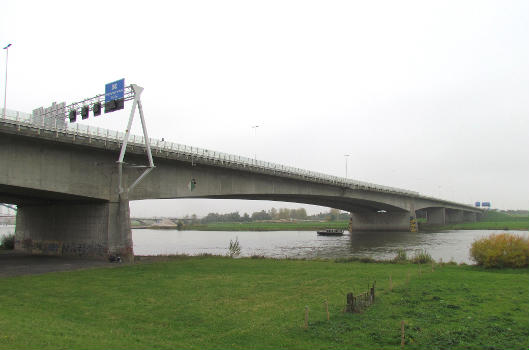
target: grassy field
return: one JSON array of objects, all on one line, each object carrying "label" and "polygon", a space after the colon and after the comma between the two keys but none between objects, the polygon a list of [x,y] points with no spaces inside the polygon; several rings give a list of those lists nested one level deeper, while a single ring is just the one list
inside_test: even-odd
[{"label": "grassy field", "polygon": [[[400,321],[405,320],[405,349],[527,349],[529,342],[529,270],[485,270],[477,267],[445,265],[432,272],[430,266],[422,266],[420,275],[418,265],[373,263],[255,259],[233,259],[217,257],[183,257],[171,261],[41,275],[4,278],[0,284],[0,349],[60,349],[125,349],[174,349],[399,349],[401,340]],[[361,293],[375,280],[377,287],[376,303],[362,314],[346,314],[342,312],[347,292]],[[309,327],[304,329],[304,307],[309,307]],[[330,318],[328,322],[323,301],[328,299]],[[393,282],[393,289],[389,290],[389,275]]]}]

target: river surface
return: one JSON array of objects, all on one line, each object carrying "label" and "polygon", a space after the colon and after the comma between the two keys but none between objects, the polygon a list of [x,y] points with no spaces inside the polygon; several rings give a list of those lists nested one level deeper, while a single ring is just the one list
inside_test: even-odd
[{"label": "river surface", "polygon": [[[491,234],[508,232],[529,237],[529,231],[479,230],[457,230],[441,232],[422,233],[400,232],[383,232],[347,233],[342,236],[334,237],[318,236],[315,231],[271,231],[261,232],[197,231],[133,229],[134,253],[139,255],[183,254],[194,255],[205,253],[223,255],[228,254],[229,241],[238,239],[241,247],[241,256],[261,255],[274,258],[328,258],[351,257],[369,257],[375,259],[390,259],[394,257],[398,249],[404,249],[410,257],[418,250],[426,250],[437,260],[471,263],[469,252],[470,245],[474,240]],[[14,232],[15,226],[0,226],[0,237],[6,234]]]},{"label": "river surface", "polygon": [[469,251],[472,242],[476,239],[495,233],[509,232],[529,237],[529,231],[477,230],[458,230],[430,233],[384,232],[347,233],[342,236],[318,236],[315,231],[277,231],[253,232],[153,230],[145,229],[133,229],[134,251],[136,255],[183,254],[195,255],[205,253],[227,255],[230,241],[237,238],[242,248],[241,256],[261,255],[276,258],[327,258],[350,257],[369,257],[375,259],[390,259],[394,257],[398,249],[404,249],[410,257],[418,250],[425,249],[436,260],[471,263]]}]

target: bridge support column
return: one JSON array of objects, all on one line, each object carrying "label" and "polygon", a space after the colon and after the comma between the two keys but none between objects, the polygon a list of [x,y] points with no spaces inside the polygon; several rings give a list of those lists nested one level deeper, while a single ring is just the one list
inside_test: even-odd
[{"label": "bridge support column", "polygon": [[446,224],[446,212],[445,208],[428,208],[427,211],[427,221],[429,224],[433,224],[442,225]]},{"label": "bridge support column", "polygon": [[382,213],[376,212],[352,212],[350,222],[350,230],[354,232],[357,231],[410,231],[410,219],[416,220],[414,212],[386,212]]},{"label": "bridge support column", "polygon": [[464,212],[461,210],[450,209],[446,209],[446,223],[462,223],[464,220]]},{"label": "bridge support column", "polygon": [[123,199],[118,202],[71,204],[66,202],[41,205],[23,205],[18,207],[17,213],[15,237],[15,249],[31,254],[92,257],[106,258],[110,255],[120,256],[124,261],[132,261],[133,255],[132,235],[130,228],[129,207],[127,199]]},{"label": "bridge support column", "polygon": [[477,214],[472,212],[463,212],[463,216],[464,222],[476,222],[477,220]]}]

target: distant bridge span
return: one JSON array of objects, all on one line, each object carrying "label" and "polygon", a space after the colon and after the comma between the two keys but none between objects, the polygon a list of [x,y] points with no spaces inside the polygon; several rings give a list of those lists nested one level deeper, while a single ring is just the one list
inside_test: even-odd
[{"label": "distant bridge span", "polygon": [[[374,230],[409,230],[418,211],[426,212],[429,222],[437,223],[473,221],[481,214],[481,210],[467,205],[421,195],[416,192],[358,181],[188,146],[151,139],[156,168],[128,195],[119,195],[116,161],[124,134],[114,131],[78,125],[64,129],[32,124],[20,115],[0,120],[0,202],[17,204],[16,248],[26,251],[75,255],[95,255],[120,254],[124,256],[132,254],[132,241],[129,220],[129,200],[172,198],[203,198],[283,201],[326,206],[351,212],[352,229],[361,231]],[[135,166],[145,164],[145,150],[142,139],[135,137],[128,143],[126,161],[129,165],[124,172],[124,183],[132,183],[143,169]]]}]

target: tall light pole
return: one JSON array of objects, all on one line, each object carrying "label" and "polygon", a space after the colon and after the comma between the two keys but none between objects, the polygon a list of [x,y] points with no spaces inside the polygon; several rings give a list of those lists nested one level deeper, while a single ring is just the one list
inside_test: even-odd
[{"label": "tall light pole", "polygon": [[350,155],[348,154],[346,154],[344,155],[345,159],[345,177],[347,180],[348,176],[348,158]]},{"label": "tall light pole", "polygon": [[255,155],[254,159],[256,160],[257,156],[256,158],[257,142],[257,128],[261,125],[256,125],[251,127],[253,128],[251,129],[254,129],[255,141],[255,152],[254,156]]},{"label": "tall light pole", "polygon": [[7,88],[7,76],[8,60],[8,56],[9,48],[12,44],[10,43],[2,49],[6,50],[6,62],[5,81],[4,100],[3,118],[5,119],[6,117],[6,106]]}]

